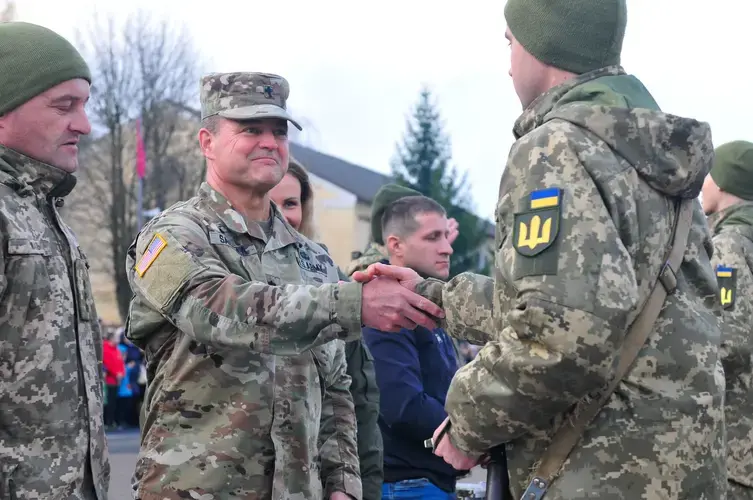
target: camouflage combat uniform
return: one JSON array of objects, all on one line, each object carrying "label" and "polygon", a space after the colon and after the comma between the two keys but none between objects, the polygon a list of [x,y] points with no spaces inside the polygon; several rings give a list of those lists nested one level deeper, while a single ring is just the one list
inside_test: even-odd
[{"label": "camouflage combat uniform", "polygon": [[[347,373],[351,380],[350,390],[353,400],[357,423],[357,439],[362,490],[364,500],[380,500],[382,496],[383,473],[383,440],[378,424],[380,401],[380,394],[376,379],[374,359],[362,338],[347,342],[345,346]],[[338,266],[337,270],[339,280],[350,281],[349,277]],[[329,254],[327,246],[322,243],[318,244]]]},{"label": "camouflage combat uniform", "polygon": [[87,261],[71,230],[60,217],[58,209],[75,184],[75,177],[60,170],[0,146],[0,258],[2,273],[0,277],[0,475],[0,498],[52,500],[107,499],[109,473],[102,410],[102,339],[90,286]]},{"label": "camouflage combat uniform", "polygon": [[[502,178],[496,216],[496,249],[494,278],[464,273],[444,284],[429,279],[418,286],[421,293],[444,306],[448,332],[483,346],[476,359],[458,371],[447,395],[446,408],[453,424],[449,437],[460,450],[473,456],[506,442],[512,495],[519,499],[554,432],[584,398],[605,386],[619,357],[622,338],[641,309],[660,270],[669,245],[677,198],[696,198],[711,166],[713,148],[709,126],[697,121],[662,113],[644,86],[615,65],[588,73],[555,87],[535,100],[515,123],[515,142]],[[660,499],[715,500],[724,497],[726,489],[724,458],[724,377],[718,357],[720,338],[715,278],[710,261],[712,246],[704,215],[696,201],[690,235],[675,294],[669,297],[650,338],[633,366],[574,449],[545,500],[598,498],[604,500]]]},{"label": "camouflage combat uniform", "polygon": [[[362,338],[346,342],[345,350],[347,368],[346,372],[351,379],[350,391],[353,399],[357,423],[357,439],[362,490],[364,500],[380,500],[382,496],[383,473],[383,442],[381,432],[378,425],[380,402],[380,395],[375,372],[374,359]],[[337,270],[339,280],[349,281],[349,279],[338,266]],[[327,246],[322,243],[318,244],[329,254]]]},{"label": "camouflage combat uniform", "polygon": [[384,247],[373,242],[371,242],[364,253],[359,257],[351,261],[348,265],[345,273],[349,276],[358,271],[365,271],[370,265],[388,260],[388,256],[385,248]]},{"label": "camouflage combat uniform", "polygon": [[709,216],[709,223],[713,232],[714,255],[712,261],[716,269],[723,311],[723,339],[721,347],[721,354],[726,380],[726,403],[725,410],[727,437],[727,467],[729,483],[728,500],[753,499],[753,329],[751,321],[753,317],[753,202],[742,202]]},{"label": "camouflage combat uniform", "polygon": [[351,379],[350,391],[353,399],[357,425],[357,440],[362,491],[364,500],[380,500],[382,495],[383,474],[383,440],[378,424],[380,396],[375,374],[374,359],[363,340],[346,342],[345,351],[347,367],[347,373]]},{"label": "camouflage combat uniform", "polygon": [[129,251],[126,267],[134,294],[129,315],[128,337],[146,353],[150,383],[145,401],[146,409],[142,446],[135,474],[138,499],[198,498],[319,499],[338,489],[360,500],[361,496],[353,404],[348,388],[351,379],[346,375],[343,342],[360,336],[360,289],[357,283],[338,284],[337,268],[324,250],[292,229],[273,205],[273,224],[268,239],[259,223],[249,223],[215,190],[203,183],[196,198],[174,205],[144,227]]}]

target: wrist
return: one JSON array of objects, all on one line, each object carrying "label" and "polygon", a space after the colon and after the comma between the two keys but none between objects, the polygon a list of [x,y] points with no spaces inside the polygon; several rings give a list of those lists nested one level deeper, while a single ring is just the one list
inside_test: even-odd
[{"label": "wrist", "polygon": [[362,318],[362,304],[363,284],[358,282],[353,281],[339,284],[334,293],[334,309],[336,322],[344,329],[349,332],[358,332],[361,330]]}]

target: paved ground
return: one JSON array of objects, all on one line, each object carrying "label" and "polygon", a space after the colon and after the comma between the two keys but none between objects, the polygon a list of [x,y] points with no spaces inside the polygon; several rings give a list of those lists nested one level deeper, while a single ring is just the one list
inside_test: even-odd
[{"label": "paved ground", "polygon": [[139,446],[139,435],[137,430],[107,433],[110,454],[111,470],[111,481],[109,491],[109,496],[110,500],[132,500],[130,485],[130,480],[134,469]]},{"label": "paved ground", "polygon": [[[108,433],[108,443],[110,452],[111,468],[111,482],[109,490],[109,500],[132,500],[130,481],[135,465],[139,444],[139,436],[137,431],[122,431],[118,432]],[[486,471],[478,468],[473,470],[471,476],[460,479],[459,484],[477,484],[485,481]]]}]

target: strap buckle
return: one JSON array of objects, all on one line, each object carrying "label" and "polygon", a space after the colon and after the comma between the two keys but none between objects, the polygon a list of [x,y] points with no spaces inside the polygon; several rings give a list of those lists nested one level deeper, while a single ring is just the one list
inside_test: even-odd
[{"label": "strap buckle", "polygon": [[668,261],[664,263],[664,264],[659,275],[659,280],[666,291],[668,295],[672,295],[675,291],[677,287],[677,277],[675,272]]},{"label": "strap buckle", "polygon": [[523,494],[520,500],[541,500],[545,494],[547,490],[548,486],[547,481],[539,477],[534,477],[531,481],[526,489]]}]

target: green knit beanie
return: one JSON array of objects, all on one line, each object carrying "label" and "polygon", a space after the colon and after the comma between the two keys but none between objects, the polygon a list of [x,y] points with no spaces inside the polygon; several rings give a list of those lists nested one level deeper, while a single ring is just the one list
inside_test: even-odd
[{"label": "green knit beanie", "polygon": [[720,146],[716,149],[714,163],[710,172],[711,177],[721,190],[748,201],[753,201],[753,143],[739,140],[727,143]]},{"label": "green knit beanie", "polygon": [[582,74],[608,66],[620,64],[622,48],[627,19],[626,0],[508,0],[504,11],[508,28],[515,38],[530,54],[543,63],[577,74]]},{"label": "green knit beanie", "polygon": [[386,184],[377,192],[372,203],[371,218],[371,232],[373,241],[380,245],[384,245],[381,223],[382,216],[389,205],[402,198],[409,196],[414,196],[422,194],[412,189],[395,184]]},{"label": "green knit beanie", "polygon": [[23,22],[0,23],[0,115],[6,114],[36,96],[65,81],[78,78],[85,79],[91,84],[91,74],[86,62],[69,41],[45,27]]}]

